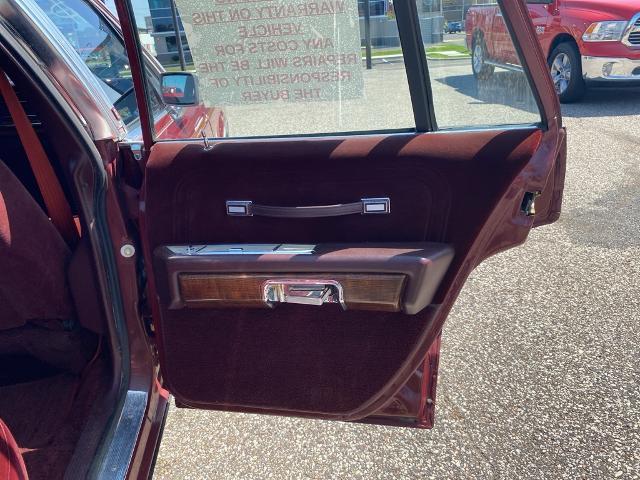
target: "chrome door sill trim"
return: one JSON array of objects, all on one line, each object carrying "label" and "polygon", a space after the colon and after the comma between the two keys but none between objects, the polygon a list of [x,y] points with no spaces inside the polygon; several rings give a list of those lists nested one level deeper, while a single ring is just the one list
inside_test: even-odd
[{"label": "chrome door sill trim", "polygon": [[103,461],[97,470],[95,478],[115,480],[126,479],[129,467],[143,422],[148,400],[148,392],[129,390],[126,394],[123,406],[116,424],[114,434]]}]

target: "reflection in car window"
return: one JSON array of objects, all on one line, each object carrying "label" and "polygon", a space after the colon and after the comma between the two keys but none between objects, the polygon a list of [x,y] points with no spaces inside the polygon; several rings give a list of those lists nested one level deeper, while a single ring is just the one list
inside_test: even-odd
[{"label": "reflection in car window", "polygon": [[[540,114],[528,80],[521,67],[521,62],[498,4],[485,2],[469,2],[466,6],[457,11],[445,12],[447,19],[451,20],[442,36],[442,41],[425,43],[433,95],[434,107],[439,127],[456,128],[494,126],[506,124],[534,124],[540,121]],[[421,0],[417,0],[420,12]]]},{"label": "reflection in car window", "polygon": [[[115,106],[124,123],[129,125],[137,120],[139,116],[131,75],[128,57],[121,39],[102,18],[82,0],[36,0],[41,9],[45,12],[62,33],[94,75],[100,80],[100,85]],[[152,102],[154,109],[162,109],[157,92],[159,85],[156,75],[149,71],[153,90]]]},{"label": "reflection in car window", "polygon": [[122,97],[135,97],[131,95],[133,84],[131,77],[129,63],[124,47],[105,22],[81,0],[36,0],[38,4],[47,14],[80,56],[92,72],[100,81],[102,88],[114,104],[119,103],[118,112],[125,123],[129,123],[137,118],[138,114],[135,99],[132,101]]}]

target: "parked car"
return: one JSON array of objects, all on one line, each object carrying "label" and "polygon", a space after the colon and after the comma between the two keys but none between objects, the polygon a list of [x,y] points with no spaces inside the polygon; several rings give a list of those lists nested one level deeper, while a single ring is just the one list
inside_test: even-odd
[{"label": "parked car", "polygon": [[[413,127],[346,131],[349,120],[361,118],[330,84],[337,100],[235,104],[223,111],[208,105],[201,88],[214,88],[187,72],[165,72],[139,46],[132,4],[118,0],[119,24],[98,0],[0,0],[0,422],[0,476],[11,479],[42,478],[139,479],[151,476],[172,394],[178,407],[258,413],[419,428],[433,426],[441,332],[446,318],[472,270],[490,255],[523,244],[532,228],[554,222],[560,216],[566,158],[566,136],[556,95],[522,3],[506,1],[504,18],[510,22],[529,74],[528,94],[538,99],[532,112],[483,103],[486,112],[499,111],[497,122],[437,130],[436,114],[419,58],[401,65],[408,82],[405,98],[389,91],[394,115],[408,114]],[[256,130],[280,122],[289,134],[225,137],[225,117],[233,110],[248,122],[265,110],[270,122],[254,122]],[[292,116],[292,105],[305,113],[331,108],[340,130],[327,130],[319,117],[315,134],[299,134],[300,125],[319,116]],[[414,30],[417,12],[399,1],[395,12],[416,52],[424,46]],[[376,112],[381,108],[378,97],[363,94],[359,100]],[[314,25],[333,31],[338,24],[314,14]],[[289,77],[260,75],[262,83]]]},{"label": "parked car", "polygon": [[445,23],[445,32],[450,34],[463,32],[462,31],[462,22],[458,21],[451,21]]},{"label": "parked car", "polygon": [[[589,85],[595,84],[615,86],[630,85],[640,85],[640,2],[623,0],[592,0],[588,2],[577,0],[529,0],[527,4],[530,16],[534,24],[537,37],[545,54],[552,78],[561,102],[572,102],[580,99]],[[505,41],[509,33],[498,5],[490,5],[474,5],[469,8],[466,18],[467,44],[472,53],[472,70],[477,79],[485,79],[493,74],[495,66],[511,69],[520,68],[516,53],[509,43]]]}]

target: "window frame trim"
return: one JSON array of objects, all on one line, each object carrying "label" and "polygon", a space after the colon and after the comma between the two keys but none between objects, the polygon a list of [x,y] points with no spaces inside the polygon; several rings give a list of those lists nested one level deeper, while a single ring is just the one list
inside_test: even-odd
[{"label": "window frame trim", "polygon": [[137,26],[131,2],[128,0],[115,0],[115,5],[125,46],[129,57],[132,78],[138,107],[140,130],[141,130],[144,149],[148,152],[157,140],[154,138],[153,117],[146,75],[144,71],[144,58],[140,39],[137,33]]},{"label": "window frame trim", "polygon": [[416,0],[400,0],[394,6],[397,24],[412,105],[416,132],[421,133],[438,130],[435,113],[431,82],[419,21]]}]

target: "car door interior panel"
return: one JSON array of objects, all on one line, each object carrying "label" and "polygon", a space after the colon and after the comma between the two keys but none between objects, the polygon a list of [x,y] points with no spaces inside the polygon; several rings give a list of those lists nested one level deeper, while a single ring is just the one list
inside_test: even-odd
[{"label": "car door interior panel", "polygon": [[[404,385],[423,369],[422,359],[413,365],[406,364],[416,349],[432,345],[440,333],[432,328],[440,305],[473,242],[497,204],[533,156],[543,136],[538,127],[503,130],[286,139],[216,141],[207,146],[194,142],[156,143],[146,163],[142,216],[147,262],[153,264],[158,320],[155,325],[164,381],[180,405],[203,408],[285,412],[329,418],[358,419],[382,410],[373,403],[385,391],[387,407]],[[365,199],[371,199],[382,214],[365,214]],[[520,199],[514,200],[514,214],[518,215]],[[396,378],[399,371],[407,372],[402,379]]]},{"label": "car door interior panel", "polygon": [[453,257],[453,249],[447,244],[423,243],[419,244],[350,244],[297,246],[293,245],[245,245],[162,247],[156,250],[156,263],[163,272],[158,278],[169,280],[167,285],[158,286],[170,308],[262,307],[271,309],[278,303],[299,303],[319,306],[325,303],[339,303],[346,309],[401,311],[411,314],[417,313],[429,304]]}]

